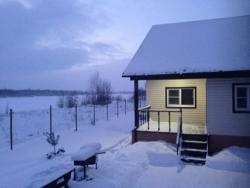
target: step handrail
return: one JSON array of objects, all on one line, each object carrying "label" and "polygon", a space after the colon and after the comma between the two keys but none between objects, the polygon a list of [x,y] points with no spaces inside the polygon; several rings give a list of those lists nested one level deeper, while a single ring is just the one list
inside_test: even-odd
[{"label": "step handrail", "polygon": [[180,113],[181,112],[179,117],[178,120],[178,124],[177,131],[176,140],[177,152],[177,156],[179,153],[179,149],[181,141],[182,135],[182,109],[180,109]]}]

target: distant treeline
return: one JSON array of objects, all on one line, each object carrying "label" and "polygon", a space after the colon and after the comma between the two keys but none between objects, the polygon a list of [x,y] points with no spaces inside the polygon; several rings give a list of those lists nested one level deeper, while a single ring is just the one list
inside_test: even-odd
[{"label": "distant treeline", "polygon": [[87,93],[83,91],[67,90],[40,90],[28,89],[20,90],[4,89],[0,89],[0,97],[17,97],[34,96],[56,96],[80,95],[85,94]]},{"label": "distant treeline", "polygon": [[[19,97],[42,96],[62,96],[79,95],[84,95],[89,93],[85,91],[69,90],[45,90],[27,89],[22,90],[6,89],[0,89],[0,97]],[[112,94],[132,94],[132,92],[128,91],[123,91],[119,92],[112,92]]]}]

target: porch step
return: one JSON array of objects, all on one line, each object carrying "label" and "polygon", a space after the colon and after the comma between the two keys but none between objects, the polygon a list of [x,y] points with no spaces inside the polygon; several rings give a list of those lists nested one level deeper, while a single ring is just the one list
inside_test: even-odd
[{"label": "porch step", "polygon": [[182,134],[182,139],[184,140],[199,141],[207,141],[207,135],[205,134]]},{"label": "porch step", "polygon": [[182,147],[184,148],[188,148],[201,149],[205,149],[206,151],[207,147],[207,141],[203,141],[191,140],[182,140]]},{"label": "porch step", "polygon": [[207,153],[207,146],[208,144],[207,139],[207,135],[205,134],[198,134],[200,135],[192,134],[182,134],[182,137],[180,155],[181,161],[188,163],[203,164],[205,164],[206,160]]},{"label": "porch step", "polygon": [[207,141],[203,141],[193,140],[183,140],[183,142],[188,143],[192,143],[203,144],[207,144]]},{"label": "porch step", "polygon": [[191,163],[204,165],[206,163],[206,159],[202,158],[194,157],[183,157],[182,156],[181,161],[188,163]]},{"label": "porch step", "polygon": [[182,156],[188,156],[195,157],[206,158],[207,152],[207,150],[198,149],[188,148],[182,148],[181,153]]}]

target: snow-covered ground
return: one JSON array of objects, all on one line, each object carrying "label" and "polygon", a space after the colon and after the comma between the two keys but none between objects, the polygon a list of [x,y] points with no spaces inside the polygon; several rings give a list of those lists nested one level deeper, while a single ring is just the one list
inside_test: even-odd
[{"label": "snow-covered ground", "polygon": [[8,129],[2,126],[9,121],[6,117],[2,117],[1,123],[0,136],[0,187],[6,188],[25,187],[39,187],[42,183],[47,181],[56,171],[63,169],[72,167],[71,155],[79,150],[81,146],[93,142],[98,142],[102,145],[102,149],[108,151],[104,154],[99,156],[98,167],[97,171],[94,167],[89,167],[88,174],[94,180],[77,182],[71,180],[69,184],[73,188],[83,187],[100,188],[128,188],[155,187],[159,188],[172,187],[228,187],[249,187],[250,183],[250,149],[236,147],[232,147],[224,150],[213,157],[208,157],[206,165],[202,166],[188,165],[183,164],[176,155],[175,146],[162,141],[154,142],[139,142],[135,144],[131,145],[131,131],[133,128],[133,104],[128,104],[128,113],[125,115],[122,104],[120,107],[120,114],[118,118],[116,115],[116,108],[115,104],[110,106],[109,120],[106,119],[105,107],[97,107],[97,121],[95,126],[91,125],[92,111],[92,107],[83,107],[79,108],[78,119],[79,130],[74,132],[74,113],[73,109],[53,109],[53,122],[55,133],[60,135],[60,138],[58,147],[64,147],[67,152],[49,160],[46,157],[46,153],[52,151],[52,147],[47,143],[43,132],[48,130],[48,110],[37,110],[14,113],[14,150],[10,152],[8,141],[8,133]]},{"label": "snow-covered ground", "polygon": [[[44,109],[48,109],[51,104],[54,108],[55,106],[56,108],[59,97],[60,96],[36,96],[30,97],[31,96],[27,97],[0,97],[0,114],[7,112],[5,111],[11,108],[16,112],[22,111],[39,110]],[[122,97],[126,99],[128,99],[133,95],[130,93],[116,93],[111,95],[114,97],[116,97],[118,96]],[[78,96],[79,104],[84,97],[86,97],[83,95],[80,95]]]},{"label": "snow-covered ground", "polygon": [[0,113],[4,113],[10,108],[11,108],[15,111],[26,111],[42,109],[48,109],[49,107],[49,105],[56,106],[59,96],[35,96],[33,97],[8,97],[0,98]]},{"label": "snow-covered ground", "polygon": [[[49,110],[48,106],[51,102],[55,102],[57,98],[53,97],[35,97],[39,102],[33,102],[33,97],[29,98],[20,98],[21,101],[15,103],[15,98],[10,104],[17,108],[13,108],[13,140],[14,144],[21,143],[34,138],[38,136],[43,136],[44,133],[49,131]],[[70,130],[75,128],[75,109],[65,108],[58,108],[54,105],[52,108],[52,120],[53,130],[56,132],[63,130]],[[0,148],[4,147],[9,145],[10,139],[10,130],[9,115],[5,113],[0,113]],[[90,126],[93,122],[94,114],[92,105],[84,106],[78,107],[78,114],[77,118],[78,122],[78,127]],[[106,106],[96,105],[95,110],[95,121],[97,126],[100,120],[104,120],[107,119],[107,110]],[[117,118],[117,106],[116,101],[108,106],[108,115],[110,119]],[[125,104],[122,100],[119,104],[119,115],[125,114]],[[132,103],[127,102],[126,107],[126,111],[131,111],[133,107]],[[46,106],[42,103],[46,103],[47,108],[42,108]],[[33,104],[33,108],[30,104],[29,103]],[[4,103],[2,100],[2,104]]]},{"label": "snow-covered ground", "polygon": [[[9,187],[37,187],[37,183],[36,180],[40,178],[42,174],[48,174],[52,169],[62,166],[72,165],[70,158],[71,154],[79,150],[82,145],[92,142],[98,142],[102,144],[102,149],[111,149],[125,140],[129,140],[131,130],[133,124],[132,119],[126,117],[132,117],[132,112],[130,111],[127,115],[123,114],[120,114],[118,119],[113,113],[108,121],[104,119],[102,120],[98,120],[95,126],[94,126],[89,123],[79,125],[79,131],[74,131],[74,126],[70,127],[62,126],[63,130],[57,130],[55,133],[60,135],[60,138],[58,147],[65,147],[66,153],[51,160],[46,159],[46,153],[52,151],[52,147],[46,142],[46,137],[42,134],[34,136],[32,138],[24,140],[21,139],[22,142],[15,142],[13,151],[10,151],[8,145],[0,149],[0,187],[8,188]],[[63,116],[60,117],[64,120]],[[42,124],[38,124],[39,127]]]}]

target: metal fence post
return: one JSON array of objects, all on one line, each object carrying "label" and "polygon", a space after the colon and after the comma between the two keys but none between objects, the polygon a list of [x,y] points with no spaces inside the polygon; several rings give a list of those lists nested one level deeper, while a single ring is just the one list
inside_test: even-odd
[{"label": "metal fence post", "polygon": [[117,99],[117,118],[119,115],[119,101]]},{"label": "metal fence post", "polygon": [[51,104],[49,109],[50,119],[50,135],[52,132],[52,108]]},{"label": "metal fence post", "polygon": [[108,114],[109,116],[108,111],[108,103],[106,105],[106,109],[107,119],[108,121]]},{"label": "metal fence post", "polygon": [[13,116],[13,112],[11,108],[10,111],[10,150],[13,150],[13,131],[12,128],[13,130],[12,124],[13,126],[13,118],[12,120]]},{"label": "metal fence post", "polygon": [[125,116],[126,114],[126,109],[127,111],[126,106],[126,99],[124,100],[125,104]]},{"label": "metal fence post", "polygon": [[93,105],[93,125],[95,125],[95,102]]},{"label": "metal fence post", "polygon": [[77,119],[78,119],[77,116],[77,104],[75,107],[75,131],[79,130],[78,129],[78,125],[77,122],[78,124]]}]

